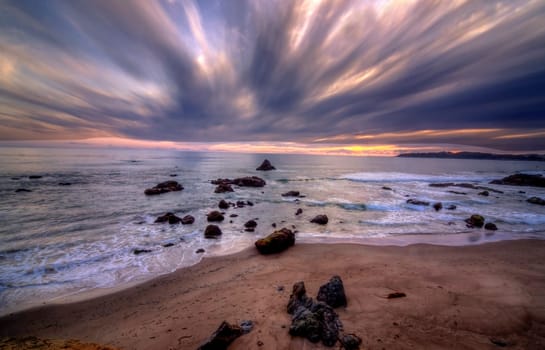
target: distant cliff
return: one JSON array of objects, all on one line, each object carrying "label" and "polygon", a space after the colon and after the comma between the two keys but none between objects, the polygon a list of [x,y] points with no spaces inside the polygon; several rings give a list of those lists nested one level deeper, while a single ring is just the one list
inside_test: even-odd
[{"label": "distant cliff", "polygon": [[497,154],[474,152],[436,152],[434,153],[403,153],[398,155],[398,157],[419,158],[436,158],[459,159],[475,159],[498,160],[509,160],[532,161],[545,161],[545,155],[533,154],[523,154],[519,155],[507,154]]}]

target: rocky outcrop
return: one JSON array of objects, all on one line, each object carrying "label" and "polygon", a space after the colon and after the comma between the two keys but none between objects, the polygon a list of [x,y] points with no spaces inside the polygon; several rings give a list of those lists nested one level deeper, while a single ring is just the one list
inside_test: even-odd
[{"label": "rocky outcrop", "polygon": [[255,245],[258,251],[262,254],[272,254],[281,252],[285,250],[294,245],[295,241],[295,234],[290,230],[286,228],[281,228],[283,229],[275,231],[269,235],[256,241]]},{"label": "rocky outcrop", "polygon": [[321,301],[334,308],[342,306],[345,307],[347,306],[347,302],[345,293],[343,283],[340,276],[334,275],[330,280],[330,281],[320,287],[317,296],[317,300]]},{"label": "rocky outcrop", "polygon": [[[479,190],[483,190],[501,194],[504,192],[499,190],[498,190],[488,187],[476,185],[469,183],[433,183],[428,185],[431,187],[438,187],[442,188],[447,187],[458,187],[472,189]],[[458,192],[458,194],[467,194],[462,192]],[[457,193],[454,190],[453,193]]]},{"label": "rocky outcrop", "polygon": [[317,215],[312,219],[309,221],[312,223],[314,223],[322,225],[326,225],[328,223],[328,219],[327,215]]},{"label": "rocky outcrop", "polygon": [[277,169],[273,166],[272,165],[269,160],[265,159],[260,166],[255,169],[258,171],[267,171],[274,170]]},{"label": "rocky outcrop", "polygon": [[500,180],[494,180],[489,183],[493,184],[519,186],[543,187],[545,187],[545,179],[542,175],[524,174],[515,174],[505,177]]},{"label": "rocky outcrop", "polygon": [[211,183],[219,186],[232,185],[236,185],[242,187],[262,187],[266,185],[266,181],[256,176],[250,176],[248,177],[244,177],[232,179],[226,179],[220,178],[216,180],[212,180]]},{"label": "rocky outcrop", "polygon": [[218,203],[218,207],[221,209],[228,209],[230,206],[228,202],[227,202],[223,199]]},{"label": "rocky outcrop", "polygon": [[483,227],[484,223],[484,217],[480,215],[476,214],[474,214],[469,218],[465,219],[465,223],[466,222],[468,227],[476,227],[480,228]]},{"label": "rocky outcrop", "polygon": [[216,238],[221,235],[222,235],[222,232],[220,228],[216,225],[208,225],[205,230],[204,234],[205,238]]},{"label": "rocky outcrop", "polygon": [[186,215],[181,219],[181,223],[185,225],[189,224],[193,224],[195,220],[195,218],[194,217],[190,215]]},{"label": "rocky outcrop", "polygon": [[535,197],[535,196],[528,199],[527,198],[527,202],[532,203],[530,204],[545,205],[545,199],[539,198],[541,197]]},{"label": "rocky outcrop", "polygon": [[167,181],[160,183],[153,187],[145,190],[144,193],[147,195],[156,195],[174,191],[180,191],[184,189],[182,185],[175,181]]},{"label": "rocky outcrop", "polygon": [[405,202],[408,204],[416,205],[421,206],[428,206],[431,204],[428,202],[415,199],[409,199]]},{"label": "rocky outcrop", "polygon": [[223,321],[216,331],[212,334],[208,340],[197,349],[200,350],[226,350],[231,343],[237,338],[244,334],[243,330],[240,326],[231,324],[225,321]]},{"label": "rocky outcrop", "polygon": [[210,222],[220,222],[224,220],[224,217],[222,213],[218,211],[213,211],[207,214],[207,220]]},{"label": "rocky outcrop", "polygon": [[171,212],[167,212],[167,213],[163,215],[156,218],[155,223],[163,223],[167,222],[170,224],[175,224],[183,222],[181,221],[183,220]]}]

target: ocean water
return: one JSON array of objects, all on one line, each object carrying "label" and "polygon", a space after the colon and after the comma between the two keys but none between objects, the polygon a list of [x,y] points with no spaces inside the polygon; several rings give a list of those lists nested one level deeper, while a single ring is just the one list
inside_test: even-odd
[{"label": "ocean water", "polygon": [[[229,254],[253,245],[254,240],[274,231],[272,224],[297,230],[297,242],[353,242],[402,245],[413,243],[472,244],[504,239],[527,238],[545,238],[545,207],[527,203],[526,199],[532,196],[545,197],[545,188],[488,185],[488,181],[518,172],[545,174],[545,163],[537,162],[317,156],[185,152],[165,150],[138,150],[66,148],[6,148],[0,150],[0,315],[86,291],[114,287],[145,280],[198,262],[202,257]],[[220,224],[223,234],[219,239],[205,239],[206,213],[216,209],[219,199],[252,201],[255,206],[226,210],[226,220]],[[264,188],[236,188],[234,193],[215,194],[210,179],[259,175],[268,182]],[[146,197],[143,190],[165,180],[176,180],[186,188],[182,191]],[[193,225],[154,224],[155,217],[171,211],[179,216],[190,214],[196,219]],[[476,212],[498,226],[498,232],[467,228],[464,219]],[[487,197],[479,195],[480,190],[455,187],[429,187],[429,183],[463,182],[502,190],[502,194],[491,192]],[[455,210],[435,211],[431,206],[423,207],[405,203],[410,198],[456,206]],[[270,172],[259,172],[254,170],[267,157],[278,169]],[[317,214],[328,214],[329,224],[322,226],[308,222]],[[243,224],[252,218],[259,222],[255,232],[245,232]],[[280,196],[291,189],[299,191],[306,197],[295,199]],[[152,252],[136,255],[133,249],[148,249]],[[303,215],[295,216],[297,208],[303,209]],[[28,189],[32,192],[14,192],[20,188]],[[195,253],[198,248],[206,249],[204,254]],[[40,179],[28,179],[32,175],[41,175]],[[61,181],[72,185],[60,186]]]}]

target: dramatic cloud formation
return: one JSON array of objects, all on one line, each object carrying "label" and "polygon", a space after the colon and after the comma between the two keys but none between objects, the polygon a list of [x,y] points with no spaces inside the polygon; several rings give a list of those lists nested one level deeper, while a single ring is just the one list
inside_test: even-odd
[{"label": "dramatic cloud formation", "polygon": [[113,137],[180,142],[260,142],[268,145],[313,144],[312,148],[328,148],[331,143],[371,149],[377,145],[437,145],[455,145],[517,151],[545,151],[545,2],[541,0],[462,0],[440,1],[423,0],[253,1],[114,0],[68,1],[0,0],[0,140],[45,140]]}]

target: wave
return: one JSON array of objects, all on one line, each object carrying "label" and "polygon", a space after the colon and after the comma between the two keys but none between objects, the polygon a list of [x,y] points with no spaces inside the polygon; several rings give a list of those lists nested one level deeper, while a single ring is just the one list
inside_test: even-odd
[{"label": "wave", "polygon": [[342,179],[358,182],[378,182],[382,183],[391,182],[458,182],[486,182],[497,178],[499,176],[472,173],[446,174],[431,175],[429,174],[404,173],[396,172],[363,172],[361,173],[354,173],[342,175],[339,177]]}]

